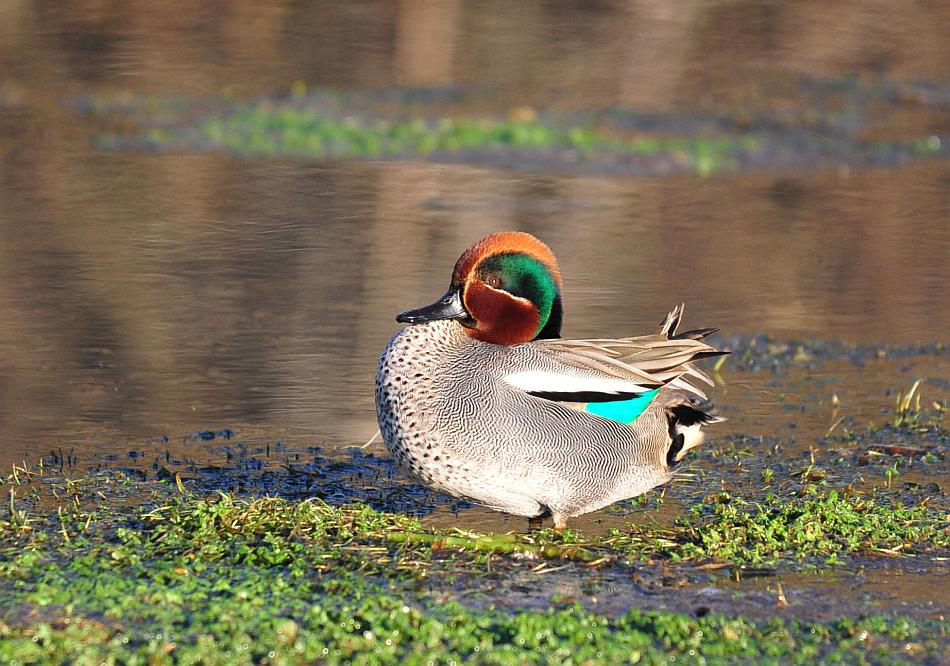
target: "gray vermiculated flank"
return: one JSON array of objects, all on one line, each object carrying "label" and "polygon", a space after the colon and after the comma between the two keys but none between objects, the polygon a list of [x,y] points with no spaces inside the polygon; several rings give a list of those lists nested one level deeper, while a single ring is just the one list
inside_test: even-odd
[{"label": "gray vermiculated flank", "polygon": [[682,400],[682,392],[665,386],[649,408],[636,420],[634,428],[525,393],[501,379],[509,372],[550,369],[555,362],[543,344],[500,346],[472,340],[456,321],[438,321],[405,328],[394,336],[381,357],[376,379],[376,404],[381,433],[391,454],[405,470],[431,487],[509,513],[531,517],[550,512],[556,520],[592,511],[625,498],[636,496],[671,479],[664,456],[670,443],[666,405]]}]

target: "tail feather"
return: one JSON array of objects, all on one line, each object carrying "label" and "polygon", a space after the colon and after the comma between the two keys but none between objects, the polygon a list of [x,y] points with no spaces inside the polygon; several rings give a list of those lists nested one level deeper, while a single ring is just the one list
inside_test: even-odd
[{"label": "tail feather", "polygon": [[[679,365],[681,373],[669,382],[670,385],[690,392],[706,401],[706,395],[687,379],[692,378],[710,386],[714,386],[712,379],[694,365],[695,361],[706,358],[712,358],[732,353],[728,351],[716,349],[702,344],[707,348],[699,350],[691,350],[690,360]],[[660,329],[660,335],[664,336],[669,340],[687,340],[698,341],[718,331],[718,328],[711,327],[692,330],[677,334],[677,328],[682,319],[685,309],[685,304],[681,303],[670,312],[662,323]]]},{"label": "tail feather", "polygon": [[[706,349],[693,350],[688,361],[679,366],[681,373],[670,381],[667,385],[678,389],[666,409],[671,440],[666,457],[667,466],[672,468],[682,460],[688,451],[701,445],[704,438],[702,426],[723,421],[726,419],[714,413],[714,407],[702,391],[688,381],[690,379],[698,380],[713,386],[713,381],[692,363],[696,360],[724,355],[730,352],[707,347]],[[677,329],[682,319],[685,305],[681,303],[669,313],[660,326],[660,335],[670,340],[684,340],[699,341],[718,331],[718,328],[703,328],[677,333]]]},{"label": "tail feather", "polygon": [[685,302],[679,305],[674,307],[667,315],[660,325],[660,333],[667,338],[673,338],[676,334],[677,329],[682,319],[685,307]]},{"label": "tail feather", "polygon": [[727,419],[714,413],[714,407],[710,401],[691,395],[684,394],[680,400],[667,406],[667,415],[671,442],[666,457],[667,466],[672,468],[683,459],[688,451],[701,445],[705,436],[701,429],[703,425],[721,422]]},{"label": "tail feather", "polygon": [[676,334],[670,337],[670,339],[681,340],[685,339],[696,340],[701,340],[719,331],[719,329],[714,327],[706,327],[708,328],[695,329],[681,333]]}]

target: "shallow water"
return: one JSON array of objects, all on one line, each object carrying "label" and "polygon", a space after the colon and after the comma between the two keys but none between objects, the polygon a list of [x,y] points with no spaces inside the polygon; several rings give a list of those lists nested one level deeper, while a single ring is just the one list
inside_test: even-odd
[{"label": "shallow water", "polygon": [[[167,14],[131,6],[119,14],[15,5],[4,10],[0,57],[8,73],[0,82],[0,298],[5,304],[0,329],[0,464],[37,457],[55,448],[101,453],[136,448],[153,437],[181,438],[195,431],[225,427],[304,445],[342,445],[366,441],[375,431],[371,386],[377,355],[396,328],[393,314],[440,295],[458,252],[483,233],[511,227],[531,231],[551,244],[563,265],[568,336],[632,335],[651,329],[672,304],[687,302],[687,324],[720,326],[724,333],[898,344],[944,342],[950,322],[950,166],[943,160],[869,171],[830,168],[640,179],[540,173],[445,164],[237,160],[215,155],[110,153],[93,149],[90,138],[117,121],[83,116],[68,101],[87,95],[165,94],[250,96],[285,91],[295,80],[342,89],[455,84],[486,89],[469,100],[466,112],[531,105],[571,112],[607,108],[643,110],[671,119],[745,110],[778,118],[808,112],[839,126],[864,121],[864,134],[937,135],[950,128],[946,88],[884,104],[894,85],[920,81],[945,82],[950,74],[939,29],[941,6],[896,18],[869,8],[832,9],[834,29],[818,9],[746,7],[755,21],[729,2],[670,12],[653,3],[580,9],[558,4],[532,5],[502,16],[487,7],[422,8],[279,3],[262,9],[243,8],[220,20],[188,14],[166,24]],[[836,103],[822,98],[822,78],[864,74],[868,86]],[[750,394],[734,411],[758,409]],[[428,34],[440,47],[432,52],[422,46]],[[868,392],[885,389],[868,376]]]},{"label": "shallow water", "polygon": [[[132,4],[116,12],[70,4],[46,8],[15,2],[0,13],[0,468],[46,455],[101,467],[140,469],[151,479],[163,469],[228,468],[220,485],[303,496],[318,491],[320,483],[237,480],[247,450],[315,469],[313,446],[341,458],[376,432],[372,387],[377,356],[397,327],[393,315],[441,295],[460,250],[489,231],[528,230],[552,245],[565,275],[566,337],[620,336],[649,332],[674,304],[686,302],[688,326],[717,326],[736,353],[720,370],[715,395],[729,421],[711,432],[710,449],[719,451],[738,435],[782,442],[789,461],[845,447],[853,462],[874,443],[828,443],[821,438],[889,421],[897,393],[921,378],[924,404],[950,400],[950,163],[944,157],[866,169],[858,162],[809,161],[807,151],[776,155],[775,167],[642,178],[482,156],[476,163],[239,158],[196,150],[151,153],[99,150],[93,140],[104,132],[134,131],[133,117],[79,113],[80,99],[130,100],[145,94],[200,103],[286,94],[298,80],[309,89],[392,90],[453,85],[469,93],[454,111],[495,116],[545,109],[565,115],[611,110],[643,131],[646,113],[668,133],[704,131],[708,123],[808,131],[870,139],[942,138],[950,132],[950,56],[942,27],[950,20],[946,3],[895,14],[886,8],[712,2],[670,11],[663,2],[630,4],[461,5],[281,3],[234,8],[226,17]],[[425,513],[430,524],[503,531],[522,528],[522,521],[423,494],[415,487],[391,507]],[[667,492],[666,515],[701,496],[705,459]],[[829,463],[828,474],[883,484],[883,464],[845,468]],[[904,472],[903,481],[946,484],[943,461]],[[600,534],[627,516],[606,510],[577,521],[582,530]],[[792,345],[749,365],[741,352],[762,338]],[[373,462],[365,485],[399,484],[399,476]],[[429,91],[414,108],[424,114],[447,106]],[[336,486],[340,500],[367,498]],[[364,452],[386,455],[377,441]],[[881,588],[875,573],[863,589]]]}]

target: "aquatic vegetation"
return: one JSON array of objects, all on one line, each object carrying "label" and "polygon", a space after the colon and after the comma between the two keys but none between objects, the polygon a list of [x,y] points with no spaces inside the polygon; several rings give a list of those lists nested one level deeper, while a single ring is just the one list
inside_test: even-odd
[{"label": "aquatic vegetation", "polygon": [[647,527],[632,526],[629,532],[614,532],[615,545],[627,543],[634,554],[685,559],[710,559],[750,565],[772,564],[782,559],[805,560],[811,558],[825,558],[826,563],[833,563],[850,554],[899,556],[904,554],[945,555],[950,549],[950,525],[945,514],[933,510],[923,503],[905,507],[893,498],[889,501],[834,491],[820,493],[812,486],[806,486],[803,497],[789,498],[769,493],[762,502],[752,502],[724,494],[712,498],[712,502],[693,506],[688,516],[677,519],[675,530],[658,531]]},{"label": "aquatic vegetation", "polygon": [[[100,617],[73,612],[26,628],[0,624],[0,658],[7,663],[58,663],[68,658],[77,664],[103,661],[163,663],[262,663],[289,664],[321,663],[412,664],[490,663],[497,664],[564,663],[664,663],[674,656],[687,663],[781,660],[785,663],[814,663],[815,658],[855,663],[939,658],[945,651],[945,626],[935,622],[879,617],[826,624],[779,620],[761,623],[713,615],[697,618],[673,613],[632,611],[618,618],[603,617],[577,608],[511,615],[498,611],[471,612],[454,603],[424,608],[378,591],[352,595],[348,601],[313,602],[296,594],[301,588],[279,586],[280,598],[266,592],[266,582],[250,577],[259,587],[252,592],[217,589],[198,581],[182,596],[174,583],[142,602],[134,587],[108,576],[102,584],[117,587],[117,600],[128,605],[121,615],[115,607]],[[213,597],[212,604],[192,600],[200,595]]]},{"label": "aquatic vegetation", "polygon": [[592,126],[547,124],[538,120],[478,119],[442,117],[436,119],[416,118],[409,120],[365,120],[354,116],[339,120],[323,116],[315,110],[286,108],[275,110],[263,105],[208,119],[200,128],[201,134],[214,144],[241,154],[278,154],[326,158],[354,157],[423,156],[438,153],[458,153],[468,150],[558,150],[575,151],[577,160],[598,151],[620,155],[672,155],[700,173],[708,173],[735,165],[733,160],[740,150],[755,149],[761,141],[755,137],[634,137],[612,136]]},{"label": "aquatic vegetation", "polygon": [[316,499],[296,502],[271,497],[243,500],[221,493],[202,500],[190,494],[172,498],[134,517],[135,529],[113,523],[115,517],[101,517],[101,512],[79,508],[76,500],[43,519],[25,517],[25,509],[15,509],[15,517],[0,522],[0,533],[7,542],[28,550],[47,547],[53,535],[68,544],[98,530],[113,535],[108,556],[113,561],[137,556],[145,545],[159,555],[169,551],[204,563],[226,559],[245,564],[287,565],[305,554],[309,569],[326,571],[345,563],[366,571],[421,571],[444,555],[453,559],[465,552],[475,561],[483,554],[517,554],[531,559],[546,558],[602,563],[626,557],[669,558],[675,560],[716,560],[739,564],[757,564],[825,558],[832,562],[848,555],[935,555],[950,549],[950,528],[945,515],[923,502],[906,507],[894,498],[884,499],[832,491],[825,493],[808,484],[802,497],[788,498],[769,493],[761,503],[722,493],[694,506],[670,528],[634,523],[626,530],[614,530],[606,539],[587,539],[573,531],[494,535],[458,530],[431,530],[409,516],[377,511],[363,505],[330,506]]},{"label": "aquatic vegetation", "polygon": [[[906,392],[902,390],[885,391],[885,395],[896,395],[892,408],[882,408],[886,420],[880,425],[874,422],[865,424],[855,423],[850,416],[840,416],[832,425],[823,437],[816,438],[819,444],[834,447],[839,454],[849,450],[851,454],[851,464],[860,467],[873,466],[881,469],[885,487],[889,487],[908,469],[915,468],[938,477],[949,471],[943,463],[950,441],[947,418],[950,413],[946,400],[923,399],[921,386],[925,383],[918,377]],[[932,486],[939,495],[940,487],[932,480],[924,485]],[[939,383],[935,378],[928,382]],[[920,485],[913,481],[912,486]]]},{"label": "aquatic vegetation", "polygon": [[[921,396],[918,390],[921,384],[921,380],[917,379],[906,394],[899,390],[895,403],[894,414],[892,421],[893,428],[916,428],[921,427],[925,430],[928,426],[935,425],[936,419],[931,419],[931,423],[922,423],[926,415],[925,410],[921,408]],[[934,401],[933,406],[937,413],[936,417],[941,418],[946,410],[946,407]]]},{"label": "aquatic vegetation", "polygon": [[901,360],[922,357],[941,357],[950,353],[950,348],[942,343],[917,344],[900,346],[879,344],[850,345],[839,341],[813,340],[809,339],[793,341],[776,340],[766,335],[751,336],[733,336],[725,339],[722,345],[736,351],[725,360],[724,364],[751,372],[770,370],[776,374],[785,375],[790,368],[821,369],[830,361],[847,360],[858,368],[882,359]]},{"label": "aquatic vegetation", "polygon": [[588,123],[578,124],[530,119],[452,117],[378,118],[355,115],[335,117],[318,108],[284,105],[268,100],[255,104],[236,105],[233,109],[224,109],[197,123],[183,117],[176,125],[147,126],[140,138],[129,140],[114,134],[97,137],[96,144],[104,149],[148,147],[154,150],[222,150],[244,157],[290,157],[314,159],[434,159],[438,161],[468,161],[501,160],[509,164],[541,160],[562,168],[583,163],[599,163],[612,169],[653,170],[647,163],[630,163],[626,160],[647,159],[663,171],[694,171],[703,175],[739,168],[742,155],[761,149],[763,139],[754,135],[649,136],[609,131]]},{"label": "aquatic vegetation", "polygon": [[[0,619],[0,661],[7,663],[139,663],[446,663],[466,661],[496,664],[614,662],[661,663],[674,656],[687,662],[769,660],[808,664],[817,658],[855,662],[905,659],[938,660],[946,656],[947,623],[898,617],[816,622],[776,619],[760,621],[701,612],[699,617],[674,612],[633,610],[611,618],[575,606],[512,613],[493,608],[475,609],[431,600],[414,582],[436,573],[434,559],[454,557],[467,535],[426,530],[413,518],[378,512],[363,506],[331,507],[321,502],[262,498],[243,500],[220,494],[204,497],[180,493],[172,486],[153,495],[148,508],[90,512],[83,507],[94,486],[74,483],[60,506],[45,517],[38,513],[30,530],[6,523],[0,531],[0,585],[6,604]],[[543,533],[534,544],[525,537],[512,538],[526,547],[559,537],[561,552],[532,552],[537,557],[560,556],[579,536]],[[837,498],[826,498],[815,512],[841,513]],[[392,535],[424,533],[436,540],[416,544]]]},{"label": "aquatic vegetation", "polygon": [[[881,96],[858,94],[854,111],[842,122],[820,96],[811,102],[816,108],[785,116],[762,109],[744,109],[732,116],[686,114],[663,116],[616,108],[555,113],[524,106],[490,111],[482,91],[461,88],[375,91],[308,90],[300,83],[287,95],[236,101],[227,96],[199,99],[146,97],[114,100],[91,97],[71,102],[76,109],[97,115],[130,114],[142,129],[132,135],[104,134],[95,138],[96,145],[106,150],[193,151],[225,151],[236,156],[327,160],[350,159],[405,159],[468,163],[510,168],[652,175],[691,172],[704,176],[723,171],[796,168],[802,165],[844,165],[858,167],[902,164],[915,159],[947,157],[950,145],[946,137],[931,135],[868,142],[861,136],[862,108]],[[485,110],[477,116],[463,110],[468,104]],[[900,100],[887,97],[888,103],[897,104]]]}]

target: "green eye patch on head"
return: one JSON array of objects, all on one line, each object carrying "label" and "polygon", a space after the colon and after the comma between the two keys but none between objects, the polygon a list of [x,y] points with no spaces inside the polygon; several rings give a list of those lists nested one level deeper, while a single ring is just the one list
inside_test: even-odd
[{"label": "green eye patch on head", "polygon": [[529,300],[539,310],[539,321],[538,334],[546,326],[559,291],[555,278],[546,264],[540,260],[524,253],[506,253],[492,256],[483,261],[478,272],[488,284],[504,290],[515,296]]}]

